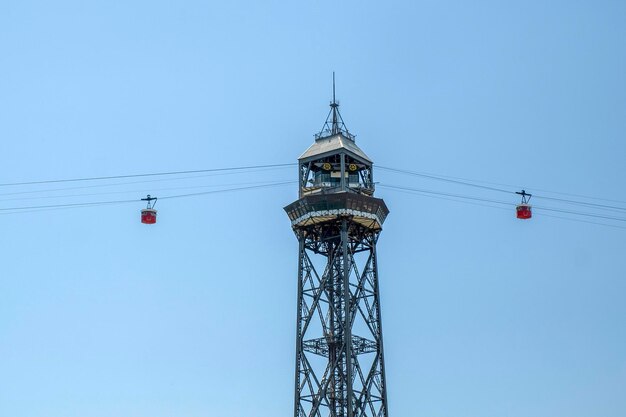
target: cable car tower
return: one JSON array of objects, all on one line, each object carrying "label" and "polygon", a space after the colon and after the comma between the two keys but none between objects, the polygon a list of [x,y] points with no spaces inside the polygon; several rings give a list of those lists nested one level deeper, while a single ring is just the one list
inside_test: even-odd
[{"label": "cable car tower", "polygon": [[339,112],[339,105],[336,101],[333,74],[333,100],[330,105],[331,109],[321,132],[315,136],[315,142],[299,157],[299,199],[285,208],[299,244],[297,322],[294,417],[388,417],[376,244],[384,222],[389,212],[383,200],[374,197],[373,162],[355,143],[355,136],[348,131]]}]

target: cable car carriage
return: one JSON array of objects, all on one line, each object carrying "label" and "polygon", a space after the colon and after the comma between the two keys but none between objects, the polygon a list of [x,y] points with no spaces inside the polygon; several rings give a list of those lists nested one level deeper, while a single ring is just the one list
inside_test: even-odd
[{"label": "cable car carriage", "polygon": [[144,224],[155,224],[157,217],[157,211],[153,208],[156,203],[157,198],[147,195],[147,197],[140,200],[147,201],[147,208],[141,210],[141,222]]},{"label": "cable car carriage", "polygon": [[520,192],[515,193],[521,195],[522,199],[521,203],[516,206],[516,213],[518,219],[530,219],[532,216],[532,205],[528,204],[532,194],[525,193],[525,189]]}]

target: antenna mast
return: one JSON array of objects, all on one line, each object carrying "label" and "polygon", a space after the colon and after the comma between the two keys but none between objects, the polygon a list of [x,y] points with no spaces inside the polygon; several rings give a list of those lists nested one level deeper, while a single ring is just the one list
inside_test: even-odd
[{"label": "antenna mast", "polygon": [[336,101],[335,92],[335,73],[333,70],[333,100],[331,104],[330,104],[332,111],[332,133],[333,135],[338,133],[341,131],[338,125],[338,109],[339,105]]},{"label": "antenna mast", "polygon": [[336,94],[335,73],[333,70],[333,84],[332,101],[330,104],[331,109],[327,117],[322,130],[314,136],[317,139],[340,134],[353,141],[355,140],[355,136],[349,132],[345,124],[339,111],[339,104],[336,99]]}]

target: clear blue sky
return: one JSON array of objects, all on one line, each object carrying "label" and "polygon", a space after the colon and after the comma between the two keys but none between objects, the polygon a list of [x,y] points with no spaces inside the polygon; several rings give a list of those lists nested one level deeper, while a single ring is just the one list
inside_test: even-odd
[{"label": "clear blue sky", "polygon": [[[380,2],[26,1],[0,1],[0,183],[295,162],[322,126],[329,107],[331,74],[335,70],[342,115],[358,144],[378,165],[496,183],[512,192],[523,187],[537,195],[535,217],[528,222],[514,219],[517,196],[375,170],[379,183],[510,202],[510,207],[474,200],[480,206],[378,188],[391,211],[378,245],[390,415],[434,417],[623,417],[626,413],[626,255],[626,222],[540,210],[550,207],[625,219],[624,211],[561,205],[540,195],[580,200],[557,192],[617,200],[588,202],[626,207],[626,3],[622,1],[412,1]],[[158,201],[159,221],[154,227],[139,224],[142,202],[58,210],[0,211],[0,416],[15,417],[271,417],[292,415],[296,299],[297,243],[282,207],[297,198],[296,184],[277,187]],[[0,187],[0,208],[136,199],[149,193],[162,196],[297,179],[295,167],[164,181],[158,178]]]}]

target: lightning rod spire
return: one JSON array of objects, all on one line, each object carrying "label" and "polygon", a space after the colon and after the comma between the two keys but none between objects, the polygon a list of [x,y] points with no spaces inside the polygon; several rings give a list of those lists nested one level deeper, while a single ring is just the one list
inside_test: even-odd
[{"label": "lightning rod spire", "polygon": [[345,124],[339,111],[339,104],[336,99],[336,90],[335,73],[333,70],[332,95],[332,101],[330,104],[331,109],[328,115],[321,131],[316,135],[316,139],[341,134],[354,142],[355,136],[349,132]]}]

